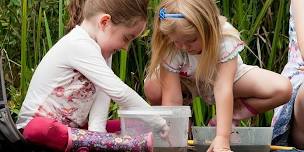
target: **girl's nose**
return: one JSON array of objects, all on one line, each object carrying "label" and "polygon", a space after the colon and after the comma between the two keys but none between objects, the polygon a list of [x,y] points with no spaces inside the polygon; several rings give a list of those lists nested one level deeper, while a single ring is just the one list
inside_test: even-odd
[{"label": "girl's nose", "polygon": [[182,43],[175,42],[175,45],[177,49],[182,49],[183,45]]},{"label": "girl's nose", "polygon": [[189,46],[183,43],[175,43],[175,45],[177,49],[188,50],[189,48]]}]

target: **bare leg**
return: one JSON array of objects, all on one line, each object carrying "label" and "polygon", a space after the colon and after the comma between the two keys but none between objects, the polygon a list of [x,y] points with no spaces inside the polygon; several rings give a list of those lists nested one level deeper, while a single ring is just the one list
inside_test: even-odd
[{"label": "bare leg", "polygon": [[304,109],[304,86],[302,85],[298,91],[297,97],[296,97],[294,105],[294,114],[293,116],[294,118],[291,130],[291,138],[293,145],[299,149],[304,149],[304,119],[303,115]]},{"label": "bare leg", "polygon": [[[150,78],[145,80],[144,91],[146,96],[150,101],[152,105],[157,105],[174,106],[178,106],[183,105],[183,99],[181,87],[180,78],[178,74],[172,72],[164,71],[163,73],[159,73],[163,76],[161,80],[155,76],[153,76]],[[161,70],[162,72],[162,67]]]},{"label": "bare leg", "polygon": [[[265,112],[276,107],[288,102],[291,96],[291,85],[289,80],[279,74],[267,70],[256,68],[251,70],[239,79],[234,85],[234,98],[242,98],[245,103],[250,106],[258,112],[260,113]],[[246,116],[245,117],[240,119],[246,119]],[[248,118],[252,116],[247,117]]]},{"label": "bare leg", "polygon": [[146,98],[150,101],[151,105],[161,105],[162,103],[162,93],[161,88],[162,90],[161,85],[159,79],[156,78],[156,76],[152,76],[150,79],[146,79],[144,85],[144,91]]}]

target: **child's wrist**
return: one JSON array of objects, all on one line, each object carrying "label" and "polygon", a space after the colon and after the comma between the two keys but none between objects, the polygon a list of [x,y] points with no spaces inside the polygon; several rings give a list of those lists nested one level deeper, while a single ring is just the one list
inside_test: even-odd
[{"label": "child's wrist", "polygon": [[223,139],[230,139],[230,134],[218,134],[215,136]]}]

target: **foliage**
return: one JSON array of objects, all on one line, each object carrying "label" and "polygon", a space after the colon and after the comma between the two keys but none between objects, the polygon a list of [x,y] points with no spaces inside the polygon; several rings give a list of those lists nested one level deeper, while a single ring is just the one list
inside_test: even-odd
[{"label": "foliage", "polygon": [[[39,62],[52,45],[65,33],[64,26],[68,18],[66,7],[69,1],[57,0],[0,0],[0,49],[1,53],[4,57],[5,80],[9,89],[9,98],[13,113],[17,114],[24,97],[32,75]],[[256,65],[280,73],[287,60],[288,36],[289,0],[280,0],[276,1],[272,0],[219,0],[217,3],[222,13],[241,33],[241,37],[247,44],[247,49],[243,51],[241,55],[246,63]],[[154,13],[154,9],[161,0],[150,0],[149,15],[149,25],[144,35],[133,42],[129,49],[128,53],[120,52],[113,56],[113,70],[118,75],[131,87],[143,96],[143,84],[145,76],[145,69],[146,65],[149,60],[150,42],[152,30],[152,21]],[[247,121],[242,124],[250,126],[252,122],[256,125],[269,126],[272,114],[268,113],[259,117],[254,121]],[[207,107],[203,105],[201,110],[207,115],[200,117],[200,121],[205,121],[213,115],[214,111],[214,107]],[[111,105],[110,117],[117,117],[116,111],[118,105]]]}]

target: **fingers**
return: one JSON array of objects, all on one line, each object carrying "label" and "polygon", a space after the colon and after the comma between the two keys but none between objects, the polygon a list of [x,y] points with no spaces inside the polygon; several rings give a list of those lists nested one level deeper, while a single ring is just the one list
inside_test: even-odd
[{"label": "fingers", "polygon": [[297,69],[303,72],[304,70],[304,66],[301,66]]},{"label": "fingers", "polygon": [[213,152],[213,144],[211,144],[208,149],[207,152]]},{"label": "fingers", "polygon": [[218,135],[213,141],[209,147],[207,151],[208,152],[234,152],[230,150],[230,148],[229,144],[227,145],[226,146],[225,141],[221,140],[221,139]]},{"label": "fingers", "polygon": [[169,134],[169,132],[167,131],[162,131],[161,130],[160,135],[162,138],[167,138]]},{"label": "fingers", "polygon": [[160,136],[163,138],[167,138],[169,134],[169,131],[170,129],[168,125],[165,125],[160,132]]},{"label": "fingers", "polygon": [[229,149],[231,148],[224,147],[222,148],[213,148],[213,151],[211,152],[234,152]]},{"label": "fingers", "polygon": [[214,148],[213,144],[211,144],[208,149],[207,152],[234,152],[232,151],[228,148],[226,148],[214,149]]},{"label": "fingers", "polygon": [[208,152],[213,152],[211,147],[209,147],[207,151]]}]

